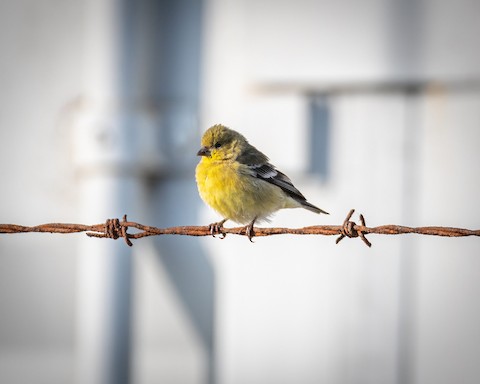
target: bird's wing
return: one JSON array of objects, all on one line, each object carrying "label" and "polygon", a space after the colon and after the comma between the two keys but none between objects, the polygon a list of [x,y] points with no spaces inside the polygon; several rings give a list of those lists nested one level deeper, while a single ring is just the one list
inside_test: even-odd
[{"label": "bird's wing", "polygon": [[268,163],[262,163],[264,164],[249,165],[253,176],[263,180],[279,187],[286,193],[293,198],[298,201],[306,201],[306,199],[300,191],[296,188],[294,186],[290,179],[286,175],[279,171],[272,165]]}]

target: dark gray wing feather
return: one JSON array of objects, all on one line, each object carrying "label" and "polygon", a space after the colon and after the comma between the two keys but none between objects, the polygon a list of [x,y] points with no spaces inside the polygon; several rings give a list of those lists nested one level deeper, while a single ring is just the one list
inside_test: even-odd
[{"label": "dark gray wing feather", "polygon": [[290,179],[286,175],[279,171],[272,165],[268,163],[257,165],[250,165],[250,167],[254,172],[254,176],[270,183],[279,187],[283,190],[289,195],[296,200],[301,201],[306,201],[306,199],[300,191],[296,189]]},{"label": "dark gray wing feather", "polygon": [[239,162],[248,166],[251,176],[258,178],[281,188],[285,193],[298,202],[305,208],[316,213],[323,213],[328,214],[328,213],[308,202],[301,192],[296,188],[294,186],[291,180],[284,174],[276,169],[272,164],[268,163],[268,158],[262,153],[252,146],[249,146],[249,149],[240,155],[237,159]]}]

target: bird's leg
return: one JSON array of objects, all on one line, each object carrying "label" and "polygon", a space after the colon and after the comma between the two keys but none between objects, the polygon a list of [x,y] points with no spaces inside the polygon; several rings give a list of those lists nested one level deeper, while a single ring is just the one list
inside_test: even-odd
[{"label": "bird's leg", "polygon": [[209,225],[209,230],[212,236],[215,237],[215,234],[220,234],[221,236],[220,238],[222,239],[226,237],[226,234],[223,229],[223,224],[229,219],[224,219],[224,220],[210,224]]},{"label": "bird's leg", "polygon": [[248,225],[244,227],[245,231],[245,233],[247,236],[249,240],[249,241],[253,243],[252,238],[254,235],[254,229],[253,231],[254,224],[257,218],[255,217]]}]

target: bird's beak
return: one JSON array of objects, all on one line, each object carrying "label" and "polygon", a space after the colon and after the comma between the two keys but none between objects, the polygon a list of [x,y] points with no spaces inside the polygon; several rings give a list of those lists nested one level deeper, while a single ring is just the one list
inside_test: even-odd
[{"label": "bird's beak", "polygon": [[203,147],[197,152],[197,156],[210,156],[211,152],[210,154],[210,149],[207,147]]}]

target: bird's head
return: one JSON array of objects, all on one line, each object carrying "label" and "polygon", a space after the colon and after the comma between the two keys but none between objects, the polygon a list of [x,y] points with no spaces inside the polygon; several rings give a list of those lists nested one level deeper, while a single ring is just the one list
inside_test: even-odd
[{"label": "bird's head", "polygon": [[213,160],[235,160],[241,153],[243,148],[248,144],[246,138],[239,133],[220,124],[218,124],[209,128],[204,134],[201,140],[201,148],[196,155],[200,156],[204,156]]}]

